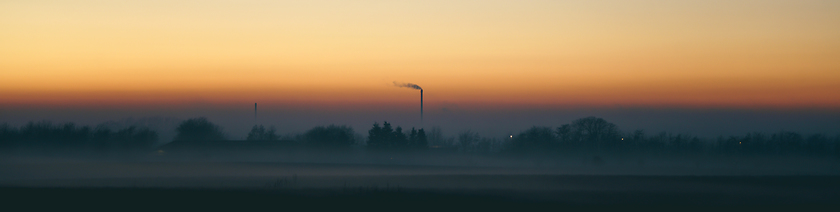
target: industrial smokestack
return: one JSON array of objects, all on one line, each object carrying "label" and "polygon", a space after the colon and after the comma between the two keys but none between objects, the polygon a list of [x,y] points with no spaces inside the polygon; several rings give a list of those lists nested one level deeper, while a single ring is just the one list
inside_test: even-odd
[{"label": "industrial smokestack", "polygon": [[255,105],[254,118],[256,124],[257,118],[257,103],[255,103],[254,107]]},{"label": "industrial smokestack", "polygon": [[423,120],[423,90],[419,85],[411,83],[399,83],[395,81],[393,84],[398,87],[410,88],[413,89],[420,90],[421,98],[420,112],[421,118],[421,123]]},{"label": "industrial smokestack", "polygon": [[422,89],[419,85],[411,83],[399,83],[395,81],[393,84],[398,87],[411,88],[411,89],[422,90]]}]

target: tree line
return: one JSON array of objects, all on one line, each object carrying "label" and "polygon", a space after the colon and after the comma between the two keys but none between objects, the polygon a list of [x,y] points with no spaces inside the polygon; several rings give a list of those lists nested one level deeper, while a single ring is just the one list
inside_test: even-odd
[{"label": "tree line", "polygon": [[840,156],[840,135],[830,136],[823,134],[804,135],[796,132],[784,131],[769,133],[754,132],[741,136],[720,136],[710,139],[687,134],[661,132],[649,136],[644,130],[636,130],[629,132],[623,132],[615,125],[601,118],[593,117],[585,117],[556,128],[542,127],[533,127],[512,136],[503,149],[509,153],[555,153],[559,154],[577,152],[628,153],[661,154],[696,154],[785,155]]},{"label": "tree line", "polygon": [[57,148],[61,149],[78,148],[86,148],[99,151],[140,150],[147,150],[153,148],[158,139],[158,134],[154,131],[147,128],[142,128],[133,126],[120,129],[113,129],[101,126],[94,128],[87,126],[78,126],[73,123],[55,124],[45,121],[40,122],[31,122],[18,128],[12,127],[6,124],[0,125],[0,147],[5,148]]},{"label": "tree line", "polygon": [[[643,130],[623,132],[616,125],[598,117],[584,117],[555,128],[535,126],[504,138],[483,137],[471,131],[462,131],[454,137],[444,137],[440,128],[432,128],[428,133],[424,128],[405,130],[386,121],[381,124],[374,122],[365,137],[355,132],[352,127],[342,125],[316,126],[298,135],[281,137],[274,127],[254,125],[245,140],[259,141],[295,142],[309,147],[339,149],[362,145],[373,150],[410,150],[441,149],[467,153],[530,154],[565,154],[585,152],[612,153],[677,154],[756,154],[789,155],[798,154],[822,156],[840,156],[840,135],[831,136],[822,134],[804,135],[796,132],[784,131],[772,133],[748,133],[743,136],[704,138],[687,134],[676,134],[664,132],[649,134]],[[58,124],[47,122],[31,122],[16,129],[6,124],[0,125],[0,148],[87,148],[104,151],[119,150],[149,150],[157,144],[158,136],[156,132],[147,128],[133,127],[118,129],[99,127],[78,126],[72,123]],[[223,141],[227,139],[221,127],[204,118],[193,118],[181,122],[176,129],[175,142]]]}]

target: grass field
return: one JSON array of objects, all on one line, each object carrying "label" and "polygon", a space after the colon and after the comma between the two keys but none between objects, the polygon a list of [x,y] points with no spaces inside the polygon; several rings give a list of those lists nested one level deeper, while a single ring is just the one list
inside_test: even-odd
[{"label": "grass field", "polygon": [[277,210],[288,208],[331,209],[373,208],[386,210],[447,209],[514,209],[531,208],[601,209],[608,210],[638,208],[670,210],[769,209],[840,209],[840,175],[719,175],[657,174],[612,174],[597,172],[597,168],[568,168],[456,167],[434,166],[269,163],[199,162],[92,162],[88,161],[60,162],[1,163],[0,190],[3,194],[2,205],[12,205],[36,209],[61,208],[139,209],[194,208],[257,208]]}]

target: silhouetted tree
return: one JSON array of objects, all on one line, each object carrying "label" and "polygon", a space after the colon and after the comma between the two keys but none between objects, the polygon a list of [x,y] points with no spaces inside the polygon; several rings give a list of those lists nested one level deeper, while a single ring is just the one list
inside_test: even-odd
[{"label": "silhouetted tree", "polygon": [[91,131],[89,127],[77,127],[72,123],[66,123],[62,125],[53,125],[52,123],[45,121],[36,123],[31,122],[20,128],[17,138],[20,140],[22,145],[27,146],[54,147],[83,147],[89,139]]},{"label": "silhouetted tree", "polygon": [[152,147],[157,142],[158,137],[157,133],[147,128],[139,128],[132,126],[127,128],[119,130],[115,133],[114,138],[120,148],[126,150],[133,149],[137,150],[148,149]]},{"label": "silhouetted tree", "polygon": [[[369,132],[367,145],[371,148],[376,149],[408,149],[413,147],[417,147],[421,144],[412,143],[411,131],[408,136],[402,132],[402,128],[398,126],[396,129],[392,129],[390,123],[384,122],[382,127],[379,127],[378,123],[374,123],[373,128]],[[414,132],[413,138],[415,142],[428,143],[425,140],[425,131],[423,134],[423,141],[417,140],[420,139],[418,132]]]},{"label": "silhouetted tree", "polygon": [[640,130],[635,130],[629,137],[634,141],[641,141],[645,139],[645,134],[644,130],[638,129]]},{"label": "silhouetted tree", "polygon": [[17,138],[18,131],[12,127],[5,123],[1,125],[0,126],[0,148],[11,148],[14,146],[13,143]]},{"label": "silhouetted tree", "polygon": [[273,126],[268,130],[262,125],[257,126],[256,124],[249,133],[246,139],[247,140],[259,140],[268,141],[279,140],[279,136],[276,134],[276,130]]},{"label": "silhouetted tree", "polygon": [[507,147],[508,150],[514,152],[548,152],[557,149],[558,145],[557,138],[551,128],[545,127],[537,127],[535,126],[514,136]]},{"label": "silhouetted tree", "polygon": [[599,150],[606,149],[611,149],[619,146],[618,142],[620,141],[620,132],[615,124],[607,122],[607,121],[601,118],[593,117],[588,117],[575,120],[570,124],[570,129],[572,133],[572,137],[571,142],[576,146],[583,146]]},{"label": "silhouetted tree", "polygon": [[176,129],[177,134],[174,139],[176,141],[203,141],[224,140],[225,138],[220,128],[203,117],[199,118],[193,118],[182,122]]},{"label": "silhouetted tree", "polygon": [[409,144],[409,146],[413,146],[416,141],[417,137],[417,130],[414,128],[412,128],[409,134],[408,140]]},{"label": "silhouetted tree", "polygon": [[106,152],[112,149],[113,143],[113,139],[112,137],[113,133],[110,129],[103,127],[98,127],[94,131],[91,140],[91,144],[93,149],[101,152]]},{"label": "silhouetted tree", "polygon": [[458,134],[459,148],[460,151],[465,152],[473,152],[475,147],[480,140],[480,135],[477,133],[471,132],[469,129]]},{"label": "silhouetted tree", "polygon": [[573,137],[572,130],[571,126],[569,124],[565,124],[560,127],[558,127],[556,131],[558,139],[562,142],[569,142],[571,141]]},{"label": "silhouetted tree", "polygon": [[0,140],[8,146],[15,146],[33,148],[91,148],[104,151],[115,150],[141,150],[150,148],[156,143],[157,137],[157,133],[146,128],[140,128],[133,126],[119,130],[115,132],[109,129],[100,127],[94,130],[87,126],[78,127],[72,123],[67,123],[58,125],[54,125],[49,122],[43,121],[41,122],[31,122],[25,125],[18,130],[7,126],[0,127]]},{"label": "silhouetted tree", "polygon": [[[372,128],[369,131],[367,146],[371,148],[381,149],[387,147],[387,143],[388,137],[391,133],[385,130],[385,128],[381,127],[380,127],[378,123],[374,123]],[[389,130],[390,129],[390,125],[386,122],[385,121],[384,125],[387,125]]]},{"label": "silhouetted tree", "polygon": [[825,153],[829,150],[829,146],[827,142],[829,140],[824,135],[820,134],[815,134],[808,137],[805,143],[805,149],[807,154],[816,155],[821,155]]},{"label": "silhouetted tree", "polygon": [[315,127],[309,130],[303,135],[304,141],[306,144],[317,147],[338,148],[343,148],[348,147],[355,144],[355,134],[352,128],[347,126],[339,126],[331,125],[326,127],[322,126]]},{"label": "silhouetted tree", "polygon": [[601,118],[593,117],[587,117],[573,121],[571,125],[572,130],[579,139],[589,142],[609,140],[614,140],[619,137],[619,132],[617,127],[615,124],[607,122],[607,121]]},{"label": "silhouetted tree", "polygon": [[104,127],[99,127],[92,133],[91,140],[91,144],[94,149],[100,151],[106,151],[119,150],[123,151],[130,150],[147,150],[154,146],[158,138],[157,133],[147,128],[140,128],[133,126],[115,131],[113,131]]},{"label": "silhouetted tree", "polygon": [[416,149],[424,149],[428,148],[428,143],[426,134],[424,129],[422,128],[418,130],[417,133],[415,140],[412,144],[413,148]]},{"label": "silhouetted tree", "polygon": [[404,149],[408,147],[408,140],[406,135],[402,132],[402,128],[399,126],[396,127],[394,131],[391,135],[390,144],[391,147],[397,149]]}]

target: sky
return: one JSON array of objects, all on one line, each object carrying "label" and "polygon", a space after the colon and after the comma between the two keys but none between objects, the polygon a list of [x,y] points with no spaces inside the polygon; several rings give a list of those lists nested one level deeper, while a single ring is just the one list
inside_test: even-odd
[{"label": "sky", "polygon": [[[471,123],[515,119],[521,124],[485,128],[485,132],[500,134],[531,123],[555,125],[588,115],[605,116],[631,123],[651,123],[632,114],[668,114],[672,111],[697,115],[677,120],[668,119],[669,115],[653,115],[664,121],[638,126],[664,130],[678,122],[689,126],[675,130],[688,131],[710,111],[723,111],[710,116],[733,117],[720,114],[772,114],[763,117],[782,124],[756,130],[799,128],[806,122],[830,131],[840,129],[840,97],[840,1],[827,0],[697,1],[633,1],[623,0],[587,1],[361,1],[162,1],[148,0],[102,1],[69,1],[7,0],[0,4],[0,122],[18,123],[43,119],[88,122],[147,116],[208,116],[227,123],[255,123],[251,108],[256,101],[275,118],[261,117],[268,124],[354,124],[389,119],[419,126],[452,123],[471,116]],[[394,82],[418,84],[424,88],[424,104],[430,119],[418,123],[419,91],[394,86]],[[759,118],[740,120],[746,125],[768,123]],[[472,115],[447,121],[453,111]],[[249,127],[228,127],[240,135]],[[709,123],[732,123],[724,118]],[[718,133],[731,129],[717,126]]]}]

